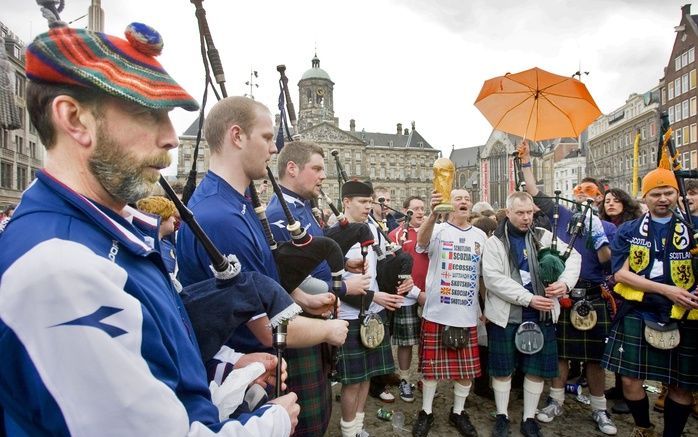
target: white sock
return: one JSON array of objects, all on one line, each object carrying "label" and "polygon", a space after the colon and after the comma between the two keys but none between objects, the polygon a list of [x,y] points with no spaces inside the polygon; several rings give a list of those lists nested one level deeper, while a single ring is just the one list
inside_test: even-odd
[{"label": "white sock", "polygon": [[523,419],[524,421],[529,418],[534,418],[535,413],[544,387],[544,381],[535,382],[525,377],[523,385],[524,398],[523,407]]},{"label": "white sock", "polygon": [[556,401],[561,405],[563,405],[565,400],[565,392],[564,388],[557,388],[551,387],[550,390],[550,397]]},{"label": "white sock", "polygon": [[357,412],[355,418],[355,428],[354,430],[355,434],[360,434],[363,429],[365,414],[364,412]]},{"label": "white sock", "polygon": [[604,412],[607,408],[607,404],[606,400],[605,395],[603,395],[599,397],[591,395],[590,394],[590,399],[591,403],[590,404],[592,411],[600,410],[604,410]]},{"label": "white sock", "polygon": [[508,417],[508,404],[510,395],[511,385],[511,379],[504,381],[494,378],[492,380],[492,388],[494,392],[495,403],[496,405],[497,414],[502,414]]},{"label": "white sock", "polygon": [[347,422],[340,418],[340,426],[342,437],[355,437],[356,435],[355,429],[356,421],[356,417],[354,420]]},{"label": "white sock", "polygon": [[454,400],[453,413],[459,414],[463,411],[466,399],[469,394],[472,384],[466,386],[454,381],[453,389],[454,393]]},{"label": "white sock", "polygon": [[432,405],[434,397],[436,392],[437,384],[437,380],[422,380],[422,396],[423,400],[422,405],[422,410],[424,410],[426,414],[432,414]]}]

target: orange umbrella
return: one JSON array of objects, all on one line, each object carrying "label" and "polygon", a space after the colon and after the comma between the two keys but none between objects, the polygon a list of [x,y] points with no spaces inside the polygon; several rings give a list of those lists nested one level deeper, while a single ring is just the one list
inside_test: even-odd
[{"label": "orange umbrella", "polygon": [[578,137],[587,126],[602,114],[584,84],[576,79],[557,75],[538,68],[534,68],[522,72],[496,77],[485,81],[475,104],[495,129],[535,141],[563,137]]}]

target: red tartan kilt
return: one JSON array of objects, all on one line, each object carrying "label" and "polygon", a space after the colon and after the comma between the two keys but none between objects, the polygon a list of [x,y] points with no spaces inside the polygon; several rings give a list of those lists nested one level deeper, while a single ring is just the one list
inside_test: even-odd
[{"label": "red tartan kilt", "polygon": [[425,379],[444,379],[451,380],[472,379],[481,376],[481,370],[477,337],[477,327],[472,327],[467,328],[469,332],[469,345],[459,349],[451,349],[443,346],[441,337],[444,325],[422,319],[419,353],[420,357],[419,368]]}]

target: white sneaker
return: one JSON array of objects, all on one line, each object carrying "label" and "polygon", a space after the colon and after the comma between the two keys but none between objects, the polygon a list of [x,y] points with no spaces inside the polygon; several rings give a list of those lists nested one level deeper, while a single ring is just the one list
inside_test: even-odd
[{"label": "white sneaker", "polygon": [[563,415],[563,410],[562,406],[559,402],[552,398],[548,396],[547,405],[538,411],[536,415],[536,419],[541,422],[546,423],[553,422],[554,418]]},{"label": "white sneaker", "polygon": [[597,424],[600,431],[605,434],[610,435],[617,435],[617,428],[612,420],[609,415],[607,411],[603,410],[595,410],[592,414],[592,418]]},{"label": "white sneaker", "polygon": [[386,389],[384,391],[380,393],[379,398],[382,401],[386,403],[392,403],[396,400],[395,399],[394,395],[391,393]]}]

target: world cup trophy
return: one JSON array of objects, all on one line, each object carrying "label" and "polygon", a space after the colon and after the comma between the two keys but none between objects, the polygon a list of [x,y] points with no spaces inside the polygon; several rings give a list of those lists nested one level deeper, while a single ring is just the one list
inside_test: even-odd
[{"label": "world cup trophy", "polygon": [[451,203],[451,194],[455,173],[455,167],[452,161],[446,158],[439,158],[434,162],[433,167],[434,178],[433,180],[434,190],[440,194],[442,198],[442,202],[435,207],[433,211],[436,213],[448,213],[454,211],[454,209]]}]

